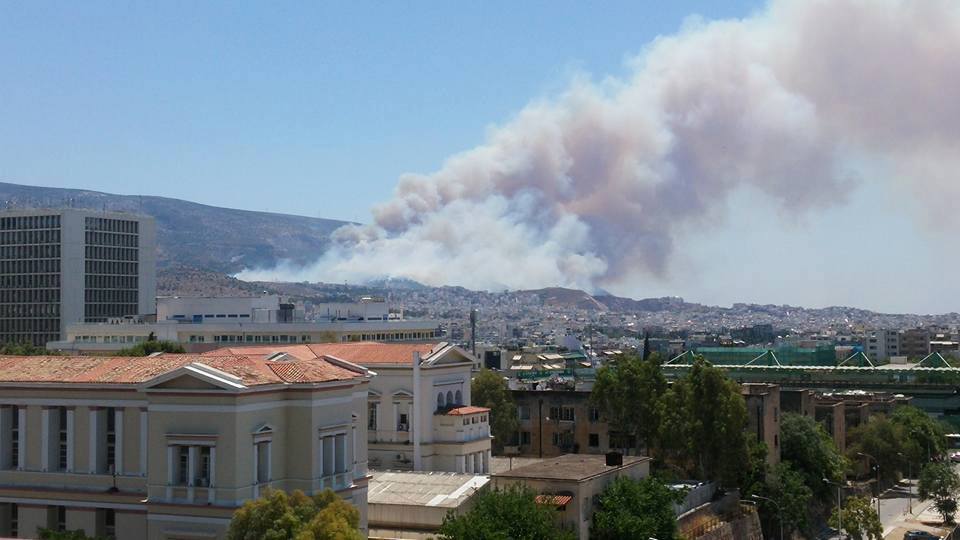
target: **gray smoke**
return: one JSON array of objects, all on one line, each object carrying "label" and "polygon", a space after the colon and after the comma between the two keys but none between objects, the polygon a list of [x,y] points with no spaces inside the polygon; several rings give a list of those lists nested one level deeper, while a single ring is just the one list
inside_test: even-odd
[{"label": "gray smoke", "polygon": [[373,209],[374,225],[344,227],[335,234],[336,245],[313,266],[246,273],[245,277],[358,282],[372,277],[403,276],[428,284],[454,284],[489,289],[561,285],[588,289],[613,284],[637,272],[658,277],[668,273],[672,253],[685,236],[722,219],[728,195],[742,186],[761,190],[789,216],[844,201],[864,169],[872,172],[864,181],[895,181],[938,210],[959,193],[954,173],[960,163],[960,100],[953,94],[960,85],[960,3],[953,0],[777,0],[747,19],[706,22],[690,20],[679,33],[654,40],[632,61],[630,78],[599,82],[577,79],[562,96],[532,103],[506,124],[491,131],[485,144],[449,158],[438,172],[401,176],[393,199]]}]

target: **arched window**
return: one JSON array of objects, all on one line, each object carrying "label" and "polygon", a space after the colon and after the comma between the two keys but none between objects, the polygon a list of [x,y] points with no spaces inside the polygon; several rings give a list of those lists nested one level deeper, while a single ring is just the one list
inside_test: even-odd
[{"label": "arched window", "polygon": [[462,392],[458,389],[455,394],[455,402],[458,406],[463,404],[462,399]]},{"label": "arched window", "polygon": [[446,396],[447,403],[451,406],[455,404],[453,393],[451,391],[447,391]]},{"label": "arched window", "polygon": [[443,392],[440,392],[437,397],[437,409],[443,409],[445,405],[444,396]]}]

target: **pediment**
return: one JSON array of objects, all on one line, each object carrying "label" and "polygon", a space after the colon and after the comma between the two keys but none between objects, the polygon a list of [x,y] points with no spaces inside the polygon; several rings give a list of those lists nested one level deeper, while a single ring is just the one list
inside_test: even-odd
[{"label": "pediment", "polygon": [[159,383],[150,387],[153,389],[172,389],[195,390],[222,390],[224,389],[209,382],[190,375],[182,375],[173,379]]},{"label": "pediment", "polygon": [[439,366],[465,364],[474,365],[473,357],[466,351],[457,346],[450,346],[445,349],[438,352],[431,356],[427,361],[423,362],[423,366]]},{"label": "pediment", "polygon": [[167,372],[144,382],[141,386],[141,390],[171,390],[200,391],[239,391],[247,388],[240,378],[202,363],[196,362]]}]

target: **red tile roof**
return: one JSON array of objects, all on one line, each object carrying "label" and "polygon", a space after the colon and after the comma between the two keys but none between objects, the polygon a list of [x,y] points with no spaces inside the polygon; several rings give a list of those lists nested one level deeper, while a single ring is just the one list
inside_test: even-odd
[{"label": "red tile roof", "polygon": [[204,354],[221,354],[225,351],[235,354],[267,357],[275,353],[283,352],[302,360],[312,359],[329,356],[359,365],[368,366],[382,364],[413,364],[413,352],[419,352],[422,359],[426,359],[438,345],[437,343],[391,343],[369,342],[353,342],[351,343],[335,343],[288,345],[261,345],[230,347],[209,352]]},{"label": "red tile roof", "polygon": [[464,406],[452,409],[451,409],[444,414],[449,415],[455,415],[453,416],[465,415],[488,412],[491,410],[489,408],[474,406]]},{"label": "red tile roof", "polygon": [[304,361],[290,360],[269,361],[264,357],[255,355],[251,356],[216,350],[213,354],[165,354],[147,357],[39,356],[0,356],[0,383],[65,383],[88,384],[140,384],[161,375],[193,363],[201,363],[239,378],[245,386],[286,383],[313,383],[352,379],[362,377],[361,373],[319,358]]},{"label": "red tile roof", "polygon": [[535,503],[542,505],[548,505],[561,507],[569,504],[572,500],[572,496],[568,495],[558,495],[543,494],[535,496]]}]

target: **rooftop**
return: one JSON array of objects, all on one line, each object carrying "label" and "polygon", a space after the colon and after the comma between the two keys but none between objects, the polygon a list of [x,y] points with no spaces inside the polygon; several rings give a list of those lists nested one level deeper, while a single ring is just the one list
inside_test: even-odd
[{"label": "rooftop", "polygon": [[474,406],[462,406],[464,407],[459,407],[448,410],[445,414],[455,416],[463,415],[467,415],[479,413],[489,412],[491,410],[489,408]]},{"label": "rooftop", "polygon": [[[606,455],[566,454],[558,457],[545,459],[541,461],[502,472],[493,474],[498,477],[582,481],[609,472],[615,471],[617,467],[606,466]],[[649,461],[650,457],[638,456],[623,456],[623,466],[628,467],[644,461]]]},{"label": "rooftop", "polygon": [[215,355],[225,353],[267,357],[280,352],[288,354],[302,360],[308,360],[326,357],[330,357],[365,366],[397,364],[402,365],[413,365],[413,353],[419,353],[423,362],[436,355],[455,347],[444,342],[436,343],[392,343],[370,342],[352,342],[350,343],[331,343],[288,345],[260,345],[228,347],[205,353],[205,355]]},{"label": "rooftop", "polygon": [[481,475],[445,472],[411,472],[389,471],[372,471],[372,477],[369,483],[368,495],[368,504],[386,504],[457,508],[471,496],[475,491],[489,482],[489,478]]},{"label": "rooftop", "polygon": [[31,384],[54,383],[111,385],[136,385],[181,368],[197,365],[218,370],[239,379],[239,384],[246,386],[292,383],[315,383],[354,379],[365,376],[363,371],[320,358],[304,360],[270,361],[266,357],[254,356],[219,351],[214,354],[162,354],[145,357],[85,356],[0,356],[0,383],[26,383]]}]

